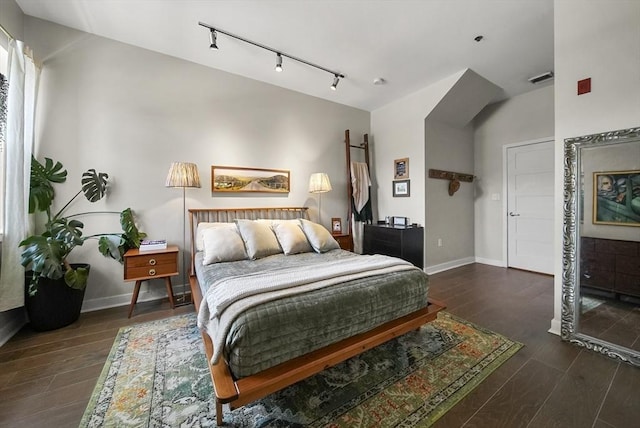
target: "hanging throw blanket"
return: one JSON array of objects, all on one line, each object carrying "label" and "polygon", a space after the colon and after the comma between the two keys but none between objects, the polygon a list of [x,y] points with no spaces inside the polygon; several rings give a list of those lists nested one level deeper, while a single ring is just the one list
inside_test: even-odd
[{"label": "hanging throw blanket", "polygon": [[216,281],[210,286],[202,302],[198,316],[198,324],[200,328],[206,330],[212,338],[214,346],[213,365],[217,362],[222,353],[226,338],[233,322],[242,312],[254,306],[284,297],[304,293],[351,280],[392,272],[417,268],[405,260],[379,255],[371,255],[334,261],[311,267],[302,266],[230,277]]},{"label": "hanging throw blanket", "polygon": [[356,213],[360,213],[369,200],[369,190],[371,183],[367,164],[360,162],[351,162],[351,177],[353,193],[353,200],[355,211]]}]

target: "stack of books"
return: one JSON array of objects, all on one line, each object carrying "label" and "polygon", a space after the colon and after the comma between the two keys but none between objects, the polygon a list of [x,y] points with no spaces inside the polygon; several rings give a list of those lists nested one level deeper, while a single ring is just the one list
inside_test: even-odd
[{"label": "stack of books", "polygon": [[143,252],[144,251],[149,251],[162,250],[167,248],[167,241],[165,240],[143,240],[140,244],[139,251]]}]

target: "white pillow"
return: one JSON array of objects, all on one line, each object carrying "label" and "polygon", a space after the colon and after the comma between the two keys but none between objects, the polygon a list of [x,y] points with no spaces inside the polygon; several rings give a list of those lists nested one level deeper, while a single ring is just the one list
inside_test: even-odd
[{"label": "white pillow", "polygon": [[338,243],[329,232],[328,230],[321,225],[317,224],[305,219],[300,219],[300,223],[305,234],[309,242],[315,251],[319,253],[323,253],[333,249],[339,249],[340,247]]},{"label": "white pillow", "polygon": [[206,265],[215,263],[242,260],[247,259],[247,255],[243,241],[236,228],[216,227],[212,227],[203,229],[204,256],[202,264]]},{"label": "white pillow", "polygon": [[233,229],[237,230],[235,223],[213,222],[202,222],[197,225],[196,232],[196,251],[205,251],[204,242],[204,236],[203,234],[206,229],[213,228],[222,228]]},{"label": "white pillow", "polygon": [[312,248],[305,235],[298,220],[280,220],[272,223],[272,228],[281,247],[285,255],[307,252],[311,252]]},{"label": "white pillow", "polygon": [[236,221],[238,230],[244,242],[247,253],[250,259],[256,259],[283,252],[276,237],[268,222],[264,222],[249,220],[244,220],[240,219]]}]

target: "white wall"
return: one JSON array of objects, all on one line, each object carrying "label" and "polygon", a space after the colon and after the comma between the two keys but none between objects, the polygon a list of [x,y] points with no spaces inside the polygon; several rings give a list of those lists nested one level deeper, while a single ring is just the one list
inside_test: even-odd
[{"label": "white wall", "polygon": [[[475,258],[480,262],[506,267],[505,240],[506,221],[503,188],[505,177],[503,153],[504,147],[511,144],[553,139],[554,127],[554,86],[547,86],[486,107],[474,120],[475,168]],[[499,195],[499,200],[491,199],[494,194]]]},{"label": "white wall", "polygon": [[[427,116],[465,72],[463,70],[419,91],[371,112],[371,126],[373,145],[373,172],[377,203],[377,213],[374,211],[374,220],[388,216],[402,216],[409,217],[411,222],[425,224],[424,196],[425,192],[425,129],[424,120]],[[392,197],[393,167],[393,159],[409,157],[411,196],[398,198]]]},{"label": "white wall", "polygon": [[[317,218],[317,197],[308,193],[308,179],[312,172],[328,172],[335,190],[322,195],[322,221],[328,227],[331,217],[346,217],[347,208],[344,130],[350,128],[352,141],[361,141],[364,133],[369,132],[370,116],[367,112],[205,67],[33,18],[27,16],[25,32],[36,56],[44,62],[38,113],[36,156],[41,159],[46,156],[60,160],[69,172],[67,183],[59,187],[56,203],[61,204],[79,189],[80,176],[88,167],[109,173],[112,186],[107,199],[89,208],[85,200],[72,211],[134,209],[141,228],[153,238],[164,238],[173,243],[182,244],[182,190],[163,187],[171,161],[188,161],[198,163],[203,188],[186,190],[188,207],[311,206],[313,219]],[[286,169],[291,171],[291,192],[287,195],[271,194],[240,194],[231,196],[212,194],[210,184],[212,165]],[[126,303],[130,299],[132,284],[123,282],[122,266],[99,255],[93,243],[88,243],[72,259],[91,262],[92,270],[85,300],[85,309]],[[86,219],[85,234],[118,230],[117,217],[99,216]],[[154,284],[150,296],[144,288],[140,299],[163,294],[162,284]]]},{"label": "white wall", "polygon": [[[594,0],[587,2],[580,0],[555,0],[554,5],[555,106],[556,174],[556,219],[562,219],[563,142],[566,138],[640,126],[640,2],[629,0]],[[561,310],[562,259],[556,256],[555,273],[555,309],[552,331],[559,332]],[[577,96],[577,81],[588,77],[592,78],[592,93]],[[562,254],[562,221],[556,221],[555,236],[556,254]]]},{"label": "white wall", "polygon": [[[452,263],[473,262],[474,250],[474,211],[473,207],[474,183],[460,182],[460,189],[451,197],[448,192],[449,180],[439,179],[427,179],[425,191],[425,228],[425,256],[428,272],[440,270]],[[472,174],[474,170],[473,126],[457,127],[443,122],[427,119],[425,123],[426,169],[434,169]],[[438,246],[438,240],[441,240],[442,246]]]}]

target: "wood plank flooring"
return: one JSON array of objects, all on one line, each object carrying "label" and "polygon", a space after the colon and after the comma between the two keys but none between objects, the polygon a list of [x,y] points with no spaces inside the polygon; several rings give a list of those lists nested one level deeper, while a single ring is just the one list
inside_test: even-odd
[{"label": "wood plank flooring", "polygon": [[[449,312],[525,344],[524,348],[511,358],[435,424],[436,428],[449,427],[575,427],[618,428],[635,427],[640,419],[640,370],[563,342],[557,336],[547,333],[553,314],[553,279],[548,276],[478,264],[473,264],[431,276],[431,297],[445,302]],[[193,306],[184,306],[171,310],[167,301],[138,303],[133,318],[127,319],[127,306],[82,314],[78,322],[63,329],[44,333],[35,333],[26,327],[0,349],[0,427],[77,427],[119,327],[193,311]]]}]

